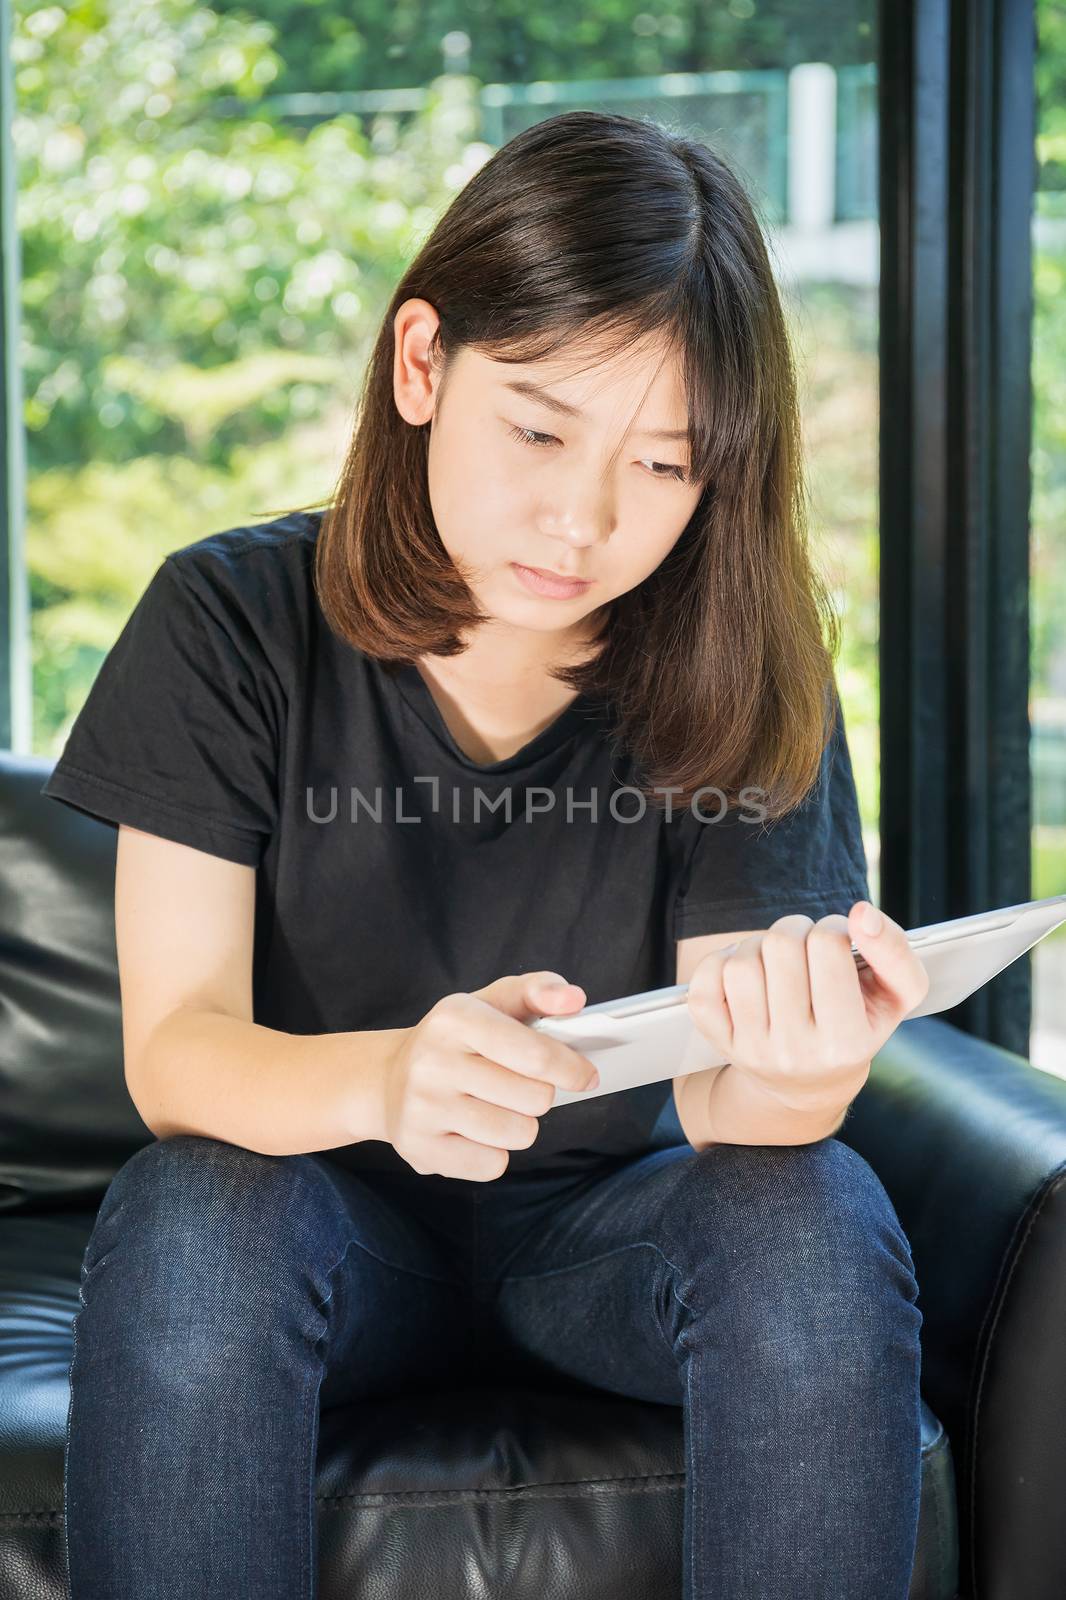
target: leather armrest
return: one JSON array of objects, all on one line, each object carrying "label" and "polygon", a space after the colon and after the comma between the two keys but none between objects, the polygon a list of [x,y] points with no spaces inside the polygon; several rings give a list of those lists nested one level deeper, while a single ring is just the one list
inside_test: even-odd
[{"label": "leather armrest", "polygon": [[1066,1082],[1011,1053],[974,1038],[937,1017],[904,1022],[874,1061],[869,1079],[837,1135],[866,1158],[888,1192],[911,1245],[922,1313],[922,1392],[948,1431],[958,1476],[962,1591],[995,1600],[1059,1600],[1066,1591],[1066,1426]]}]

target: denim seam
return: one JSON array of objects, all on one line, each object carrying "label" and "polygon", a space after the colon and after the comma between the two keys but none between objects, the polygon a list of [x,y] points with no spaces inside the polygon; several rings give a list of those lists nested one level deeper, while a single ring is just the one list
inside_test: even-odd
[{"label": "denim seam", "polygon": [[[302,1539],[302,1562],[301,1597],[313,1597],[316,1592],[317,1572],[312,1570],[312,1553],[315,1547],[315,1501],[312,1487]],[[312,1367],[307,1406],[304,1413],[308,1419],[310,1435],[304,1459],[307,1466],[312,1486],[315,1482],[318,1450],[319,1406],[318,1392],[321,1386],[321,1377],[316,1385]],[[319,1344],[329,1330],[328,1325],[314,1342],[313,1352],[317,1353]],[[330,1275],[331,1287],[327,1301],[332,1298],[332,1271]]]},{"label": "denim seam", "polygon": [[[1028,1237],[1048,1203],[1066,1182],[1066,1168],[1060,1167],[1046,1185],[1031,1213],[1017,1245],[995,1307],[984,1348],[974,1401],[973,1426],[969,1452],[970,1464],[970,1526],[969,1549],[971,1570],[977,1574],[976,1516],[978,1436],[983,1392],[996,1330],[1005,1305],[1011,1281],[1022,1256]],[[982,1345],[979,1336],[978,1349]]]},{"label": "denim seam", "polygon": [[[315,1497],[313,1487],[316,1477],[321,1380],[321,1376],[304,1413],[310,1417],[311,1435],[305,1459],[309,1459],[309,1467],[312,1491],[304,1533],[303,1554],[302,1595],[314,1596],[318,1573],[312,1573],[312,1554],[315,1536]],[[326,1308],[332,1303],[335,1289],[335,1275],[347,1259],[353,1247],[365,1248],[358,1239],[350,1237],[341,1255],[328,1270],[328,1291],[317,1307],[319,1314],[325,1314]],[[312,1355],[317,1357],[320,1345],[330,1332],[330,1318],[325,1316],[325,1327],[312,1344]]]},{"label": "denim seam", "polygon": [[[442,1283],[452,1287],[462,1287],[462,1279],[442,1278],[399,1265],[378,1255],[357,1238],[350,1238],[342,1255],[329,1270],[330,1288],[328,1293],[316,1308],[321,1313],[333,1298],[333,1276],[342,1265],[353,1247],[360,1249],[368,1256],[379,1263],[407,1275],[430,1281]],[[316,1347],[328,1330],[324,1330],[315,1341]]]},{"label": "denim seam", "polygon": [[[686,1493],[689,1499],[689,1553],[690,1569],[688,1576],[691,1593],[695,1595],[704,1592],[698,1583],[697,1553],[701,1546],[696,1516],[697,1504],[697,1490],[700,1486],[700,1473],[690,1469],[690,1462],[686,1460]],[[696,1437],[702,1437],[702,1415],[700,1411],[700,1388],[692,1383],[692,1373],[695,1357],[693,1352],[685,1363],[686,1409],[688,1421],[688,1448],[694,1452],[692,1442]]]},{"label": "denim seam", "polygon": [[[82,1310],[86,1308],[86,1290],[89,1280],[109,1257],[106,1250],[87,1271],[85,1265],[88,1255],[92,1233],[83,1248],[79,1272],[78,1299],[78,1308],[71,1321],[71,1356],[68,1368],[68,1403],[64,1434],[62,1519],[64,1558],[68,1586],[71,1582],[70,1559],[70,1528],[67,1514],[69,1483],[69,1448],[74,1398],[72,1377],[77,1345],[77,1326]],[[16,1520],[37,1515],[37,1513],[15,1514]],[[114,1213],[116,1217],[125,1202],[121,1200]],[[99,1217],[99,1206],[93,1224],[94,1230]]]},{"label": "denim seam", "polygon": [[[383,1265],[406,1275],[434,1282],[443,1283],[452,1287],[462,1287],[462,1278],[441,1277],[404,1266],[380,1256],[361,1241],[353,1238],[349,1243],[344,1253],[331,1270],[331,1274],[342,1264],[350,1249],[355,1246],[362,1250],[367,1256]],[[328,1302],[328,1298],[319,1305],[320,1311]]]},{"label": "denim seam", "polygon": [[[538,1281],[565,1273],[580,1270],[628,1250],[639,1248],[651,1248],[667,1265],[673,1274],[672,1291],[676,1300],[691,1317],[694,1313],[693,1309],[680,1293],[678,1286],[680,1270],[654,1242],[638,1240],[576,1263],[539,1273],[511,1275],[498,1279],[499,1283],[530,1281]],[[660,1324],[659,1330],[665,1346],[672,1356],[676,1353]]]},{"label": "denim seam", "polygon": [[[454,1287],[463,1287],[462,1277],[444,1277],[405,1266],[382,1257],[359,1239],[353,1237],[349,1241],[343,1254],[330,1270],[330,1277],[343,1262],[352,1246],[357,1245],[367,1255],[379,1263],[391,1269],[422,1280],[441,1283]],[[330,1178],[331,1186],[336,1194],[342,1198],[337,1184]],[[332,1287],[329,1295],[319,1308],[327,1303],[332,1294]]]}]

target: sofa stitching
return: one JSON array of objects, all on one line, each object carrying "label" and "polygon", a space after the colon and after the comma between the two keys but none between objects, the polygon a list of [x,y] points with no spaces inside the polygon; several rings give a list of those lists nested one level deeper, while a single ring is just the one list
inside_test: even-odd
[{"label": "sofa stitching", "polygon": [[[536,1495],[546,1490],[592,1487],[608,1484],[617,1484],[677,1486],[684,1483],[685,1473],[661,1473],[615,1477],[609,1476],[580,1480],[564,1480],[476,1489],[389,1491],[368,1491],[329,1495],[316,1495],[316,1502],[325,1505],[358,1502],[373,1504],[386,1504],[411,1500],[421,1500],[428,1503],[449,1499],[474,1499],[486,1497],[531,1494]],[[0,1522],[57,1521],[64,1514],[58,1509],[36,1511],[0,1512]]]},{"label": "sofa stitching", "polygon": [[[629,1475],[603,1475],[589,1479],[559,1480],[475,1489],[452,1490],[370,1491],[315,1496],[316,1500],[321,1505],[340,1504],[354,1501],[385,1504],[415,1499],[430,1503],[443,1498],[472,1498],[540,1493],[546,1490],[591,1487],[609,1484],[619,1484],[677,1486],[685,1481],[684,1471]],[[0,1512],[0,1522],[58,1519],[63,1513],[54,1509],[35,1511]],[[926,1453],[928,1458],[947,1451],[948,1443],[946,1433]]]},{"label": "sofa stitching", "polygon": [[315,1496],[320,1505],[340,1505],[350,1502],[385,1505],[415,1500],[428,1504],[451,1500],[479,1500],[487,1498],[538,1497],[561,1498],[565,1496],[549,1496],[544,1491],[578,1489],[593,1489],[605,1485],[632,1485],[637,1488],[653,1486],[672,1488],[684,1485],[686,1475],[682,1472],[639,1475],[603,1476],[591,1479],[569,1480],[491,1487],[478,1489],[389,1491],[368,1491]]}]

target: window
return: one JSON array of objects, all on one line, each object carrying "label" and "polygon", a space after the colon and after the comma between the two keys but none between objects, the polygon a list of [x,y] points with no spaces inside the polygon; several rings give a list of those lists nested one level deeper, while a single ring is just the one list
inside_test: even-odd
[{"label": "window", "polygon": [[[1033,790],[1032,870],[1034,899],[1066,893],[1066,14],[1059,5],[1040,0],[1037,9],[1037,186],[1033,215],[1033,469],[1031,592],[1031,759]],[[1066,928],[1039,943],[1033,954],[1033,1016],[1031,1059],[1037,1065],[1066,1075]]]}]

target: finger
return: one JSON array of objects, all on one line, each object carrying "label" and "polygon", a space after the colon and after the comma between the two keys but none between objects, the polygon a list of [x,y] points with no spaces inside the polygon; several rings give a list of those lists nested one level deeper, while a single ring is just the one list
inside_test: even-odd
[{"label": "finger", "polygon": [[[435,1157],[441,1163],[436,1169],[446,1176],[462,1177],[464,1181],[485,1182],[496,1182],[500,1176],[498,1156],[507,1152],[500,1147],[490,1147],[481,1142],[469,1140],[464,1136],[454,1133],[445,1133],[438,1136],[434,1143]],[[504,1165],[504,1172],[509,1164],[509,1156]]]},{"label": "finger", "polygon": [[584,1008],[586,997],[585,991],[578,985],[569,982],[556,973],[540,973],[527,982],[522,992],[519,1020],[526,1021],[545,1015],[569,1014]]},{"label": "finger", "polygon": [[[500,1106],[494,1101],[467,1094],[459,1094],[450,1104],[450,1125],[445,1131],[457,1133],[475,1142],[497,1148],[526,1149],[534,1143],[539,1132],[539,1122],[536,1114],[523,1114]],[[543,1091],[546,1085],[533,1085]]]},{"label": "finger", "polygon": [[725,962],[739,946],[735,945],[710,952],[700,960],[693,972],[688,986],[687,1003],[701,1033],[710,1040],[727,1059],[732,1057],[734,1042],[733,1022],[724,991],[723,972]]},{"label": "finger", "polygon": [[454,1075],[447,1086],[454,1089],[461,1078],[461,1088],[466,1095],[526,1116],[541,1116],[553,1105],[556,1085],[545,1078],[534,1078],[480,1054],[467,1052],[462,1056],[454,1058],[455,1064]]},{"label": "finger", "polygon": [[[851,936],[870,970],[860,976],[868,1014],[880,1021],[890,1016],[896,1018],[907,1015],[928,994],[929,978],[916,953],[911,949],[904,928],[866,900],[852,905],[848,920]],[[874,913],[879,923],[877,931],[868,931],[863,920],[867,909]]]},{"label": "finger", "polygon": [[590,1059],[569,1045],[498,1010],[495,1006],[472,995],[458,995],[453,998],[457,1008],[454,1014],[461,1018],[460,1036],[463,1046],[469,1051],[530,1077],[545,1080],[567,1090],[581,1091],[596,1068]]},{"label": "finger", "polygon": [[868,1031],[869,1024],[864,997],[851,948],[851,935],[848,918],[840,914],[831,914],[822,918],[815,924],[808,937],[808,960],[813,1014],[817,1026],[829,1036],[837,1034],[860,1038]]},{"label": "finger", "polygon": [[504,976],[473,992],[475,997],[492,1005],[505,1014],[525,1022],[544,1014],[557,1014],[581,1009],[585,1002],[585,991],[578,985],[570,983],[560,974],[547,969],[521,974]]},{"label": "finger", "polygon": [[726,1000],[735,1030],[742,1028],[753,1038],[764,1040],[769,1036],[770,1017],[765,974],[761,950],[764,933],[757,933],[740,942],[735,953],[724,962],[723,981]]},{"label": "finger", "polygon": [[808,966],[807,937],[814,924],[811,917],[801,914],[793,914],[779,918],[762,935],[761,953],[765,979],[769,1025],[769,1031],[784,1028],[814,1028],[814,1021]]}]

